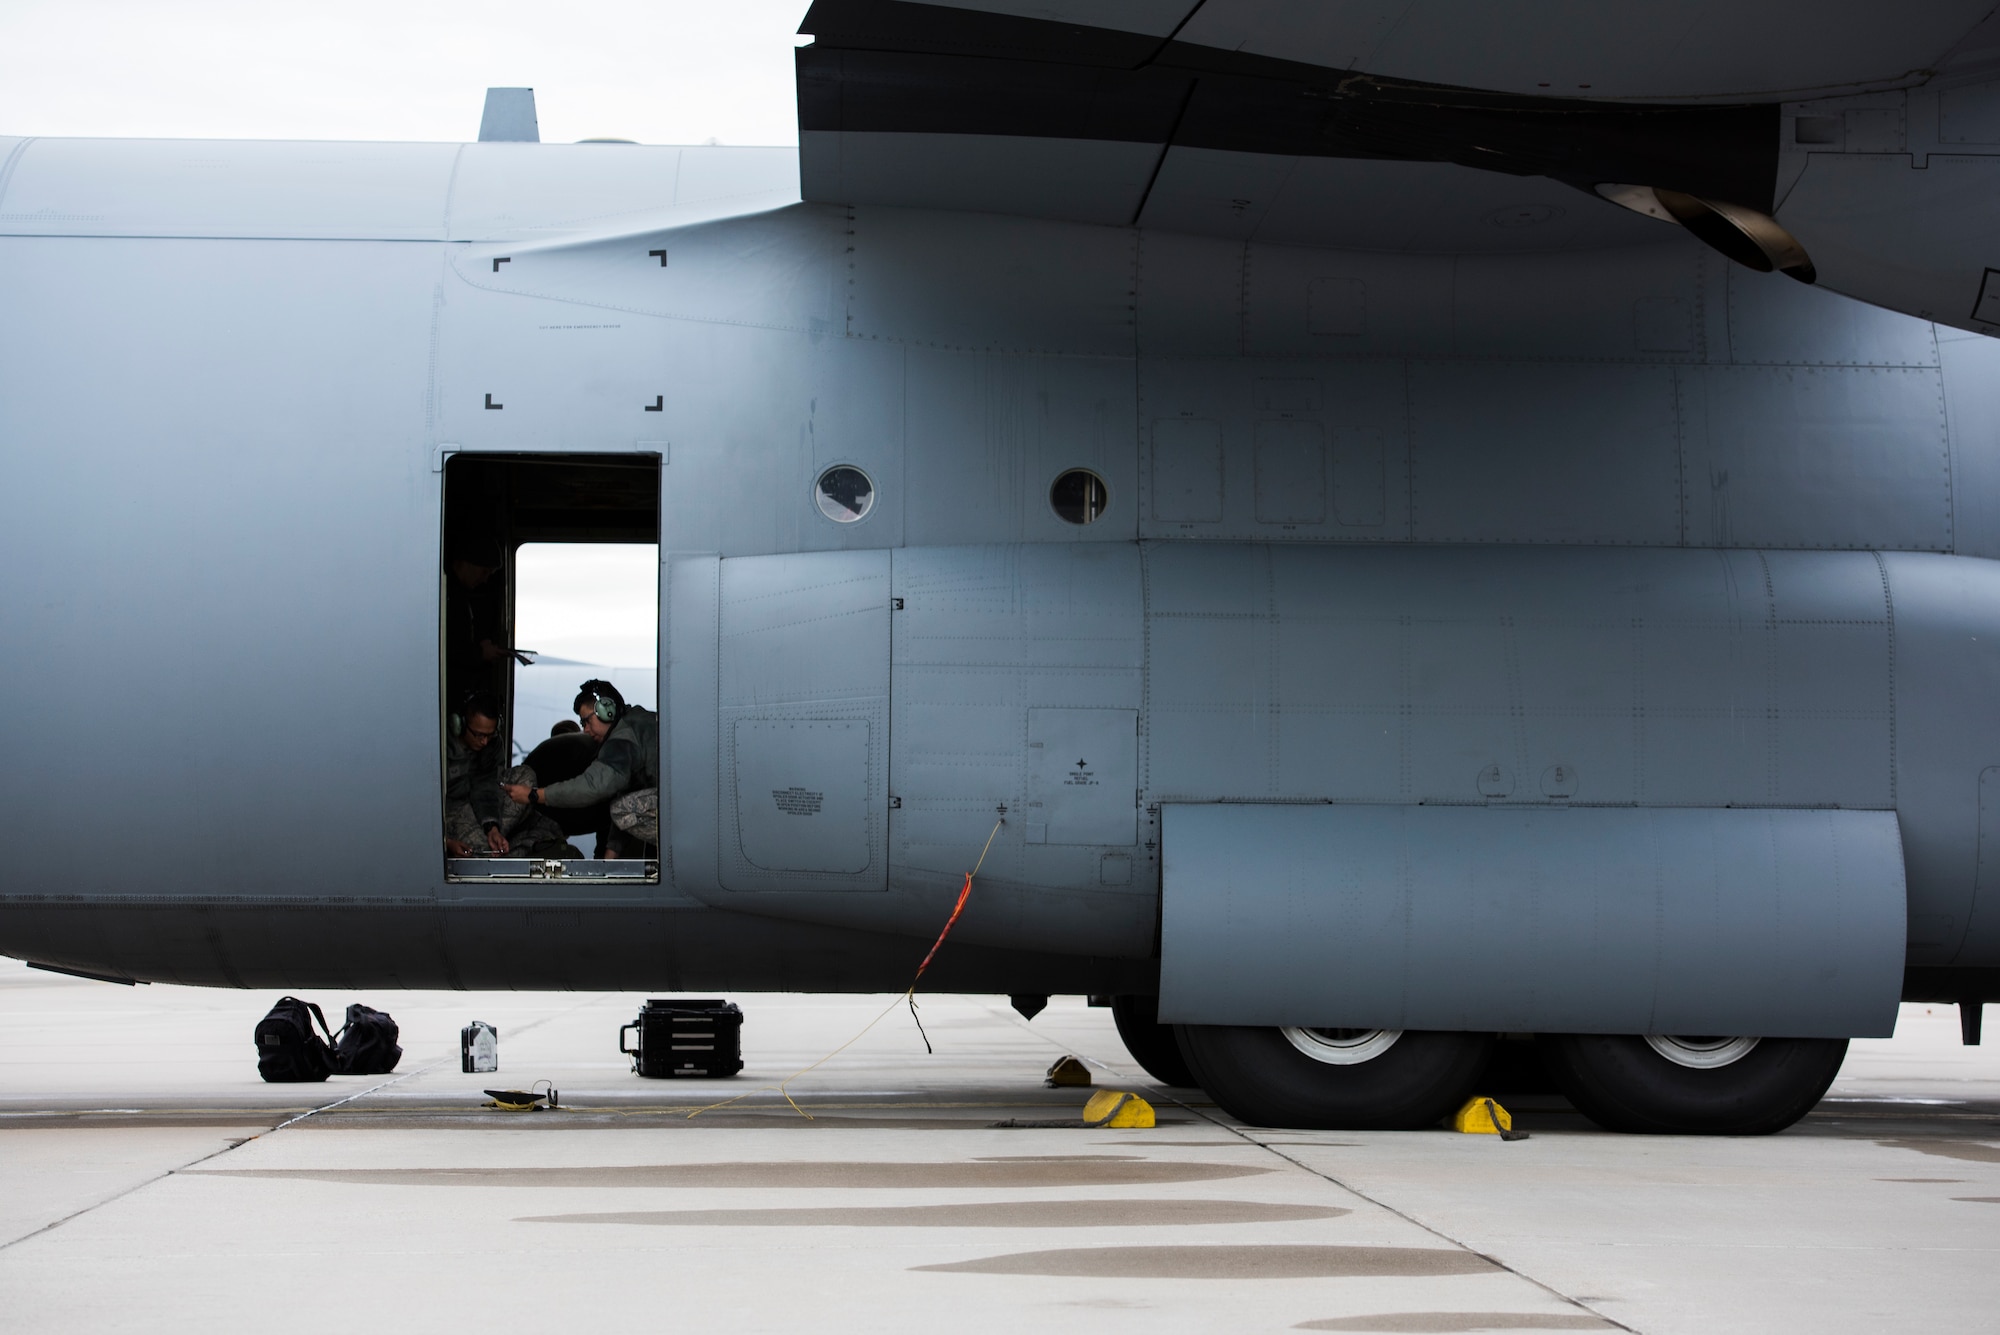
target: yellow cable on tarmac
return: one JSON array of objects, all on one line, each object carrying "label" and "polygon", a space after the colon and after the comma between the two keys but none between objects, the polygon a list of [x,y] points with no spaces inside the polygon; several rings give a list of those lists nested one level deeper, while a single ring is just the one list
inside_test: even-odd
[{"label": "yellow cable on tarmac", "polygon": [[935,941],[920,963],[909,987],[850,1038],[824,1056],[774,1085],[757,1087],[725,1100],[695,1109],[686,1115],[690,1120],[704,1112],[727,1106],[757,1093],[777,1090],[795,1111],[808,1120],[815,1120],[791,1096],[788,1089],[789,1084],[823,1065],[858,1041],[893,1010],[907,1002],[915,1015],[914,997],[917,985],[966,907],[975,877],[981,868],[993,841],[1004,822],[1003,817],[997,820],[972,870],[967,873],[953,909]]}]

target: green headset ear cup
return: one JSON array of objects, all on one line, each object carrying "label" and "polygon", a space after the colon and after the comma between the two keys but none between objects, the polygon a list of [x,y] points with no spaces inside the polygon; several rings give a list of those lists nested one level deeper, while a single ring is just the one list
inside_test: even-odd
[{"label": "green headset ear cup", "polygon": [[453,737],[462,733],[464,726],[464,719],[459,713],[450,713],[448,717],[448,731]]},{"label": "green headset ear cup", "polygon": [[595,696],[594,712],[597,718],[608,727],[616,723],[619,713],[619,707],[615,700],[607,697]]}]

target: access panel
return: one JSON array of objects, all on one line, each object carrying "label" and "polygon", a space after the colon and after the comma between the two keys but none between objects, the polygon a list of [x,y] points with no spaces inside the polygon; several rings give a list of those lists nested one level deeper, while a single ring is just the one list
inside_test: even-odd
[{"label": "access panel", "polygon": [[734,723],[735,794],[741,852],[751,865],[762,870],[853,874],[865,871],[870,863],[868,807],[870,724],[866,720],[740,719]]},{"label": "access panel", "polygon": [[1898,1010],[1905,951],[1905,891],[1899,818],[1889,811],[1241,804],[1164,807],[1161,1020],[1183,1023],[1483,1031],[1836,1037],[1889,1036]]},{"label": "access panel", "polygon": [[1123,846],[1136,844],[1137,784],[1136,710],[1035,708],[1028,710],[1028,775],[1026,837],[1028,843]]},{"label": "access panel", "polygon": [[726,892],[881,891],[887,887],[887,763],[890,608],[888,552],[856,551],[726,559],[718,565],[716,677],[719,879]]}]

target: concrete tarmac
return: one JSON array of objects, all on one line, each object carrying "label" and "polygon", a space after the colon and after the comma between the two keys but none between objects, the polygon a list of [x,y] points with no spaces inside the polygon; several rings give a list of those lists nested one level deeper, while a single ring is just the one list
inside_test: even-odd
[{"label": "concrete tarmac", "polygon": [[[0,1330],[164,1331],[557,1330],[1000,1332],[1631,1330],[1649,1332],[1991,1331],[2000,1319],[2000,1051],[1960,1047],[1952,1008],[1906,1006],[1896,1039],[1856,1043],[1829,1100],[1790,1133],[1752,1140],[1607,1136],[1549,1095],[1517,1100],[1524,1141],[1447,1133],[1289,1133],[1239,1126],[1192,1091],[1160,1089],[1130,1062],[1106,1013],[1062,997],[1029,1024],[997,998],[927,998],[921,1008],[933,1055],[894,998],[743,995],[746,1072],[729,1081],[642,1081],[615,1048],[639,998],[575,994],[311,993],[330,1013],[361,999],[395,1014],[407,1052],[396,1074],[279,1087],[258,1081],[249,1033],[273,995],[90,983],[0,962]],[[1100,1087],[1137,1090],[1159,1110],[1155,1129],[994,1128],[995,1121],[1075,1118],[1089,1090],[1042,1088],[1042,1072],[1064,1052],[1084,1059]],[[456,1033],[473,1018],[500,1029],[500,1075],[461,1075]],[[483,1090],[541,1080],[560,1089],[561,1110],[515,1114],[481,1107]],[[880,1017],[872,1030],[782,1092],[776,1086]]]}]

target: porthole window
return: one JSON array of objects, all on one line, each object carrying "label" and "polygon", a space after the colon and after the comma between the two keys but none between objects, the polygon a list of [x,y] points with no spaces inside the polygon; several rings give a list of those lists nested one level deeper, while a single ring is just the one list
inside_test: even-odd
[{"label": "porthole window", "polygon": [[1074,469],[1063,472],[1055,479],[1050,489],[1050,503],[1056,514],[1064,521],[1083,526],[1094,522],[1104,514],[1108,501],[1108,488],[1101,477],[1088,469]]},{"label": "porthole window", "polygon": [[822,514],[837,523],[854,523],[865,517],[872,508],[875,496],[872,480],[860,469],[848,466],[837,466],[822,472],[815,486],[815,500]]}]

